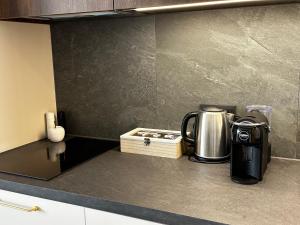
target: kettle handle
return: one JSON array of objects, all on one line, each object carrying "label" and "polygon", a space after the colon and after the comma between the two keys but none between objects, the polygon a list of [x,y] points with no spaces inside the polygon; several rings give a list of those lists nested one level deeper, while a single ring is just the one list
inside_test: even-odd
[{"label": "kettle handle", "polygon": [[183,119],[181,127],[181,133],[183,140],[184,140],[190,143],[195,144],[195,139],[187,136],[187,129],[188,123],[190,119],[195,117],[195,118],[197,117],[199,112],[189,112],[191,113],[187,113]]}]

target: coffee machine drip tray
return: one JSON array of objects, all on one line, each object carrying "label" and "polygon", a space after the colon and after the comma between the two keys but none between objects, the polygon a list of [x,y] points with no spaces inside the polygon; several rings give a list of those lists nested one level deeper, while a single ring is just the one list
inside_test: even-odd
[{"label": "coffee machine drip tray", "polygon": [[198,156],[194,154],[193,154],[189,156],[189,160],[193,162],[201,163],[212,164],[226,163],[230,161],[230,155],[226,156],[227,157],[217,159],[213,159],[203,158]]}]

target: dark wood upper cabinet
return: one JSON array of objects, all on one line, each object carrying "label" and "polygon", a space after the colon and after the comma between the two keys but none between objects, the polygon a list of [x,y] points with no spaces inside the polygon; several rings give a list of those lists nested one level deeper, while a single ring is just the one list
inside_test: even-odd
[{"label": "dark wood upper cabinet", "polygon": [[114,0],[115,9],[132,9],[137,8],[150,7],[165,6],[170,5],[183,4],[196,3],[203,2],[203,0],[153,0],[149,1],[141,0]]},{"label": "dark wood upper cabinet", "polygon": [[113,10],[113,0],[40,0],[41,2],[41,15],[49,15],[60,14],[79,13],[92,12],[105,11],[109,11]]},{"label": "dark wood upper cabinet", "polygon": [[7,19],[11,18],[15,18],[39,15],[40,11],[40,0],[0,0],[0,18],[7,18]]},{"label": "dark wood upper cabinet", "polygon": [[114,6],[113,0],[0,0],[0,19],[9,19],[29,17],[49,16],[52,15],[63,14],[82,13],[95,12],[110,11],[114,10],[113,6]]},{"label": "dark wood upper cabinet", "polygon": [[[243,1],[221,0],[223,1],[217,0],[114,0],[114,8],[117,10],[127,10],[139,8],[155,7],[166,6],[170,6],[184,4],[200,3],[189,7],[181,7],[183,8],[178,7],[177,10],[185,10],[202,9],[219,8],[234,7],[238,7],[256,5],[280,4],[283,4],[299,2],[299,0],[255,0]],[[157,10],[158,11],[162,11],[165,9]],[[214,3],[216,4],[211,4]]]},{"label": "dark wood upper cabinet", "polygon": [[[138,8],[142,8],[164,6],[197,3],[203,3],[190,6],[170,7],[166,7],[159,9],[154,9],[153,12],[172,10],[174,9],[179,11],[200,9],[232,7],[236,7],[252,5],[271,4],[286,3],[297,2],[300,0],[256,0],[242,1],[222,0],[224,1],[216,0],[0,0],[0,19],[11,19],[28,18],[40,19],[44,17],[43,19],[49,19],[87,16],[108,14],[115,10],[119,12]],[[148,10],[135,10],[140,12]],[[110,12],[108,13],[96,13],[98,12]],[[217,4],[210,4],[214,2]]]}]

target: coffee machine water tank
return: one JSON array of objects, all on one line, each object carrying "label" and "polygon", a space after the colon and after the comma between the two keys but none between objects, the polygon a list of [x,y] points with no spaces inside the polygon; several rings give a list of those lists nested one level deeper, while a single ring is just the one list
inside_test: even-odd
[{"label": "coffee machine water tank", "polygon": [[235,182],[243,184],[254,184],[262,180],[265,171],[270,158],[271,153],[268,140],[269,130],[270,132],[269,124],[267,119],[262,113],[258,112],[249,112],[246,116],[239,119],[233,123],[232,128],[232,138],[231,161],[231,179]]},{"label": "coffee machine water tank", "polygon": [[250,105],[246,106],[246,112],[253,112],[257,111],[263,114],[267,118],[270,129],[271,127],[271,122],[272,112],[272,108],[271,106],[263,105]]}]

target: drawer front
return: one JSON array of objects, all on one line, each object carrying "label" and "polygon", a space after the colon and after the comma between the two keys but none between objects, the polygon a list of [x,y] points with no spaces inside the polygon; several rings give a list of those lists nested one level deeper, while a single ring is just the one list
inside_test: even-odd
[{"label": "drawer front", "polygon": [[152,222],[144,220],[134,218],[116,214],[97,210],[85,208],[86,220],[86,225],[163,225],[161,224]]},{"label": "drawer front", "polygon": [[[49,200],[34,197],[16,193],[0,190],[0,224],[19,225],[85,225],[84,207],[81,207],[72,205]],[[39,208],[33,208],[36,206]],[[33,211],[35,209],[38,211]]]}]

